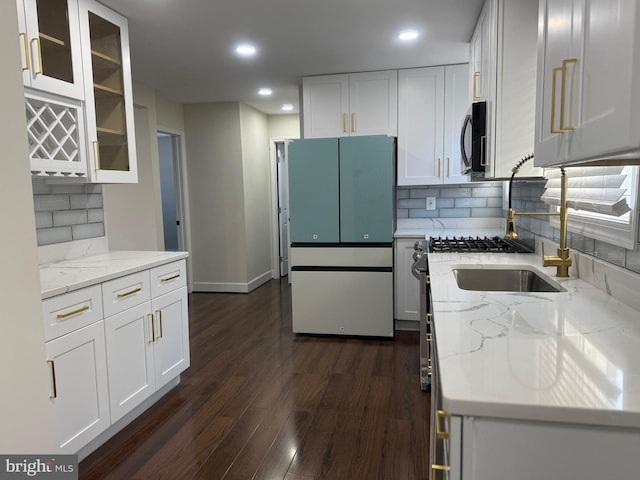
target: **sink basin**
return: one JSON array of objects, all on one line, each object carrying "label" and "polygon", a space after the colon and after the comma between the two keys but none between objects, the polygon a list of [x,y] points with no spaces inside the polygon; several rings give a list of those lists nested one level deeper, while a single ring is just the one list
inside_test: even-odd
[{"label": "sink basin", "polygon": [[529,266],[511,265],[489,265],[475,266],[462,265],[453,267],[453,272],[459,287],[464,290],[481,291],[531,292],[558,292],[565,291],[564,288],[547,276]]}]

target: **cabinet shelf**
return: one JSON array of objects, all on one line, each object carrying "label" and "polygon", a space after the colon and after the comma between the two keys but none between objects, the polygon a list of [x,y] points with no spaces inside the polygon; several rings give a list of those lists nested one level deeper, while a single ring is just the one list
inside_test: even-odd
[{"label": "cabinet shelf", "polygon": [[120,68],[122,62],[118,59],[102,53],[95,50],[91,50],[92,57],[96,57],[109,63],[113,64],[114,68]]},{"label": "cabinet shelf", "polygon": [[113,135],[117,136],[122,137],[126,136],[126,132],[124,131],[107,128],[101,127],[97,127],[97,132],[100,134],[104,134],[108,136]]},{"label": "cabinet shelf", "polygon": [[109,95],[123,96],[123,91],[120,89],[115,89],[105,85],[94,83],[94,87],[96,96],[103,95]]},{"label": "cabinet shelf", "polygon": [[57,45],[62,46],[66,46],[67,44],[65,41],[52,36],[46,34],[42,32],[39,32],[39,36],[42,40],[46,40]]}]

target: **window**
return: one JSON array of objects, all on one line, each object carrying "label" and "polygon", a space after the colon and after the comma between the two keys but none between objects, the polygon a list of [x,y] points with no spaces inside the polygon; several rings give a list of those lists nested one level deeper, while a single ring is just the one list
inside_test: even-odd
[{"label": "window", "polygon": [[[638,166],[609,166],[607,167],[569,167],[565,169],[568,179],[568,188],[567,201],[570,208],[568,230],[585,236],[630,249],[636,249],[638,234]],[[545,175],[548,179],[542,199],[559,211],[560,199],[560,169],[545,170]],[[556,217],[551,217],[550,224],[558,229],[560,220]]]}]

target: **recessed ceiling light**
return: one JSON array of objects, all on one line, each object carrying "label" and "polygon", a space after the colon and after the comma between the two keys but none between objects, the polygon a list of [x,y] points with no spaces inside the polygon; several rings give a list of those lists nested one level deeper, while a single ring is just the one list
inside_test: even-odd
[{"label": "recessed ceiling light", "polygon": [[263,87],[258,90],[258,94],[262,96],[268,96],[272,94],[273,92],[271,88]]},{"label": "recessed ceiling light", "polygon": [[418,38],[419,34],[417,31],[413,30],[406,30],[399,33],[398,36],[399,39],[405,41],[413,40],[417,38]]},{"label": "recessed ceiling light", "polygon": [[237,53],[242,56],[252,56],[256,53],[256,49],[257,48],[252,45],[248,44],[241,44],[236,47],[236,53]]},{"label": "recessed ceiling light", "polygon": [[294,107],[293,106],[292,104],[283,104],[282,106],[282,110],[285,111],[292,111]]}]

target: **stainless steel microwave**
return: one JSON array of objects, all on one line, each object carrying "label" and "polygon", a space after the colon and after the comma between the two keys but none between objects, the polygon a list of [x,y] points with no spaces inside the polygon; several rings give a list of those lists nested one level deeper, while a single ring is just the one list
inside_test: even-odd
[{"label": "stainless steel microwave", "polygon": [[487,165],[486,156],[486,129],[487,117],[486,102],[473,102],[463,121],[460,137],[461,159],[461,172],[464,174],[483,176]]}]

